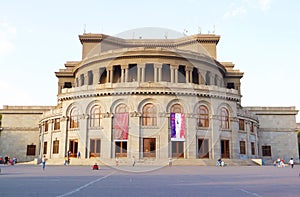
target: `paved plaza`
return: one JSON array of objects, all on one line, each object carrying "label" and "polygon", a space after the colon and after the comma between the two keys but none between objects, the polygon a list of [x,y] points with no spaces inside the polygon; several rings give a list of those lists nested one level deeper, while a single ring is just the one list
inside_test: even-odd
[{"label": "paved plaza", "polygon": [[220,196],[224,197],[229,196],[261,196],[265,197],[290,196],[300,196],[300,166],[295,166],[293,170],[290,167],[278,168],[271,166],[229,166],[225,167],[203,166],[174,166],[170,167],[148,166],[122,166],[115,168],[104,166],[100,166],[100,170],[94,171],[88,166],[53,166],[47,165],[44,172],[40,165],[26,165],[18,164],[14,166],[0,166],[2,171],[0,175],[0,196],[83,196],[87,197],[92,196]]}]

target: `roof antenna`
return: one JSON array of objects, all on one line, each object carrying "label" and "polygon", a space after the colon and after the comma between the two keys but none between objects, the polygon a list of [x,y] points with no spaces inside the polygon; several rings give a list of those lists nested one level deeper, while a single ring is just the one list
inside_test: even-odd
[{"label": "roof antenna", "polygon": [[84,34],[86,34],[86,24],[84,24]]},{"label": "roof antenna", "polygon": [[183,30],[183,35],[186,36],[187,36],[188,30],[186,29]]},{"label": "roof antenna", "polygon": [[198,34],[201,34],[201,28],[202,27],[198,26]]},{"label": "roof antenna", "polygon": [[168,32],[165,32],[164,37],[166,39],[168,39]]}]

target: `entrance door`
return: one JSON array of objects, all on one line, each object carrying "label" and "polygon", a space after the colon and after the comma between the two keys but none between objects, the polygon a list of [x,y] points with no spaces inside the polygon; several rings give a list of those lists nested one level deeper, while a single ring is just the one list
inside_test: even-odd
[{"label": "entrance door", "polygon": [[101,149],[101,140],[99,139],[90,139],[90,157],[100,157]]},{"label": "entrance door", "polygon": [[70,157],[77,157],[78,149],[78,141],[77,139],[73,139],[69,141],[69,149],[71,152]]},{"label": "entrance door", "polygon": [[127,157],[127,141],[115,141],[115,157]]},{"label": "entrance door", "polygon": [[173,158],[177,158],[181,157],[180,158],[184,157],[184,142],[182,141],[172,141],[172,156]]},{"label": "entrance door", "polygon": [[198,139],[198,158],[209,158],[209,145],[208,141],[209,143],[208,139]]},{"label": "entrance door", "polygon": [[224,158],[230,158],[229,142],[229,140],[221,140],[221,157]]},{"label": "entrance door", "polygon": [[156,138],[144,138],[143,141],[143,157],[156,157]]}]

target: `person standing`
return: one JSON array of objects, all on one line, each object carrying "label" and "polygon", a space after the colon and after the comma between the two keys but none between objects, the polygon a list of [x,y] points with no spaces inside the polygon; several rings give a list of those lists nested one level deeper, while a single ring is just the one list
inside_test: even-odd
[{"label": "person standing", "polygon": [[80,151],[78,151],[77,156],[78,160],[79,159],[81,158],[81,154]]},{"label": "person standing", "polygon": [[132,156],[132,165],[134,168],[136,161],[135,160],[135,156]]},{"label": "person standing", "polygon": [[45,170],[46,164],[47,159],[45,155],[44,155],[42,159],[42,169]]},{"label": "person standing", "polygon": [[172,165],[172,158],[170,156],[168,163],[169,167],[173,166]]},{"label": "person standing", "polygon": [[72,151],[68,150],[67,154],[68,166],[70,164],[70,160],[71,152]]},{"label": "person standing", "polygon": [[293,158],[290,158],[289,164],[291,165],[291,168],[295,167],[294,166],[294,162]]}]

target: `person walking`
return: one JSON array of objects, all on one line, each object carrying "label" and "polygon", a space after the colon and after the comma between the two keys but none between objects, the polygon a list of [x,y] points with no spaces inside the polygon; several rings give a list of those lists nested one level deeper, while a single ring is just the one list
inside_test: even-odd
[{"label": "person walking", "polygon": [[44,155],[42,159],[42,169],[45,170],[46,164],[47,159],[45,155]]},{"label": "person walking", "polygon": [[294,166],[294,162],[293,158],[290,158],[289,163],[291,166],[292,169]]}]

